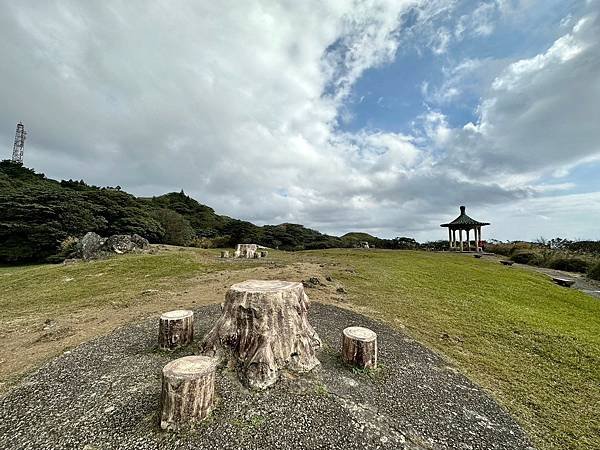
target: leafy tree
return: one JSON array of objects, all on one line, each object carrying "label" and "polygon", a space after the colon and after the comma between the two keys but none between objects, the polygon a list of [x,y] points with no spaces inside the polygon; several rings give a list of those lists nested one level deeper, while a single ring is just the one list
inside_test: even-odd
[{"label": "leafy tree", "polygon": [[194,237],[195,233],[189,222],[181,214],[169,209],[160,209],[155,213],[164,231],[163,242],[171,245],[188,246]]}]

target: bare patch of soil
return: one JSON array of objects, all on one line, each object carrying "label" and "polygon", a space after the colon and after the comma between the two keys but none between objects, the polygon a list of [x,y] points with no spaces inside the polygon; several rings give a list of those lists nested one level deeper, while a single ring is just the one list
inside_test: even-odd
[{"label": "bare patch of soil", "polygon": [[300,281],[318,277],[321,283],[307,290],[310,299],[325,303],[344,303],[346,294],[337,291],[345,288],[334,281],[325,281],[329,275],[327,264],[305,263],[289,263],[266,260],[261,266],[238,270],[226,270],[208,273],[161,289],[147,289],[140,291],[135,301],[125,304],[115,302],[103,307],[88,306],[71,313],[56,313],[51,316],[38,314],[35,310],[15,320],[3,322],[0,338],[4,344],[0,348],[0,393],[5,391],[25,374],[51,358],[94,337],[104,335],[127,323],[158,315],[166,311],[176,309],[190,309],[213,303],[221,303],[230,285],[249,279],[280,279],[294,281]]}]

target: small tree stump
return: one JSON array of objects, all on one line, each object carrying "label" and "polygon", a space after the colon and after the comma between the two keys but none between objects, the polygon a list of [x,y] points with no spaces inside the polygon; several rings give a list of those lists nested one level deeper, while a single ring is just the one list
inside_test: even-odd
[{"label": "small tree stump", "polygon": [[377,337],[376,333],[369,329],[361,327],[348,327],[343,330],[342,351],[342,359],[348,364],[362,369],[369,368],[373,369],[377,367]]},{"label": "small tree stump", "polygon": [[300,372],[307,372],[320,364],[314,352],[321,344],[319,337],[308,321],[307,312],[309,305],[309,300],[301,283],[281,281],[265,281],[252,280],[235,284],[228,290],[222,309],[222,315],[200,345],[201,353],[212,356],[226,357],[238,371],[238,375],[243,384],[253,389],[265,389],[277,381],[279,370],[285,368]]},{"label": "small tree stump", "polygon": [[193,339],[193,312],[189,310],[176,310],[167,312],[161,315],[159,323],[159,348],[163,350],[172,350],[176,348],[190,344]]},{"label": "small tree stump", "polygon": [[162,369],[162,381],[160,427],[165,430],[176,431],[193,427],[193,424],[207,418],[214,405],[215,372],[218,361],[214,358],[203,356],[187,356],[170,362]]},{"label": "small tree stump", "polygon": [[229,251],[225,250],[226,251],[221,251],[221,258],[229,258]]},{"label": "small tree stump", "polygon": [[268,257],[268,251],[261,251],[260,254],[261,252],[261,257],[264,258]]}]

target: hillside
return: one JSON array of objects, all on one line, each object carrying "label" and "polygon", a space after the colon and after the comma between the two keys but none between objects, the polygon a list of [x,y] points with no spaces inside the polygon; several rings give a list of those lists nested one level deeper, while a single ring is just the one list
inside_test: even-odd
[{"label": "hillside", "polygon": [[116,187],[103,187],[91,186],[82,181],[57,181],[47,178],[42,174],[7,161],[1,161],[0,167],[0,262],[9,263],[62,260],[61,243],[69,237],[79,237],[90,231],[103,235],[136,233],[155,243],[202,246],[231,246],[237,243],[257,243],[265,246],[287,250],[296,250],[353,246],[353,241],[323,234],[298,224],[269,225],[260,227],[252,223],[216,214],[213,209],[182,193],[170,193],[150,198],[138,198]]}]

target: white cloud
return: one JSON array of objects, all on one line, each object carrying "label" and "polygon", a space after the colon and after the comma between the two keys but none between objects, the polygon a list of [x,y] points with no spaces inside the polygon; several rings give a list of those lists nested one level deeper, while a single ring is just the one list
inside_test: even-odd
[{"label": "white cloud", "polygon": [[484,219],[491,222],[491,226],[484,228],[484,239],[495,236],[500,237],[504,240],[534,240],[540,237],[548,238],[561,237],[576,240],[598,239],[597,224],[589,219],[590,213],[594,211],[600,211],[600,193],[594,192],[592,193],[545,196],[481,209],[477,211],[478,218]]},{"label": "white cloud", "polygon": [[[598,110],[598,38],[596,18],[582,23],[570,36],[539,56],[513,64],[504,71],[480,106],[480,122],[453,129],[441,110],[432,109],[415,121],[424,131],[411,136],[379,129],[340,133],[337,122],[350,119],[343,105],[355,83],[365,71],[391,61],[399,47],[454,6],[455,1],[388,0],[313,2],[264,2],[179,2],[175,9],[171,2],[80,2],[8,3],[0,20],[0,78],[0,132],[3,142],[10,142],[15,120],[23,120],[30,132],[25,155],[26,164],[53,177],[85,179],[99,185],[119,185],[138,194],[149,195],[182,189],[222,213],[263,223],[298,222],[330,233],[364,230],[387,236],[437,237],[441,215],[463,202],[470,205],[501,204],[564,188],[564,183],[541,183],[538,171],[595,157],[599,135],[590,120]],[[436,92],[424,84],[423,91],[440,97],[440,105],[456,97],[477,60],[464,60],[464,68],[454,70],[457,81]],[[412,30],[403,29],[403,14],[411,11],[416,15]],[[435,48],[446,52],[451,35],[442,34]]]},{"label": "white cloud", "polygon": [[572,31],[556,40],[545,52],[510,64],[493,82],[490,91],[480,104],[478,123],[453,130],[451,138],[452,158],[458,165],[470,160],[474,170],[468,173],[472,176],[480,175],[497,180],[509,174],[520,174],[533,178],[597,158],[600,154],[600,130],[595,124],[594,117],[600,117],[600,27],[597,15],[590,15],[577,22]]}]

